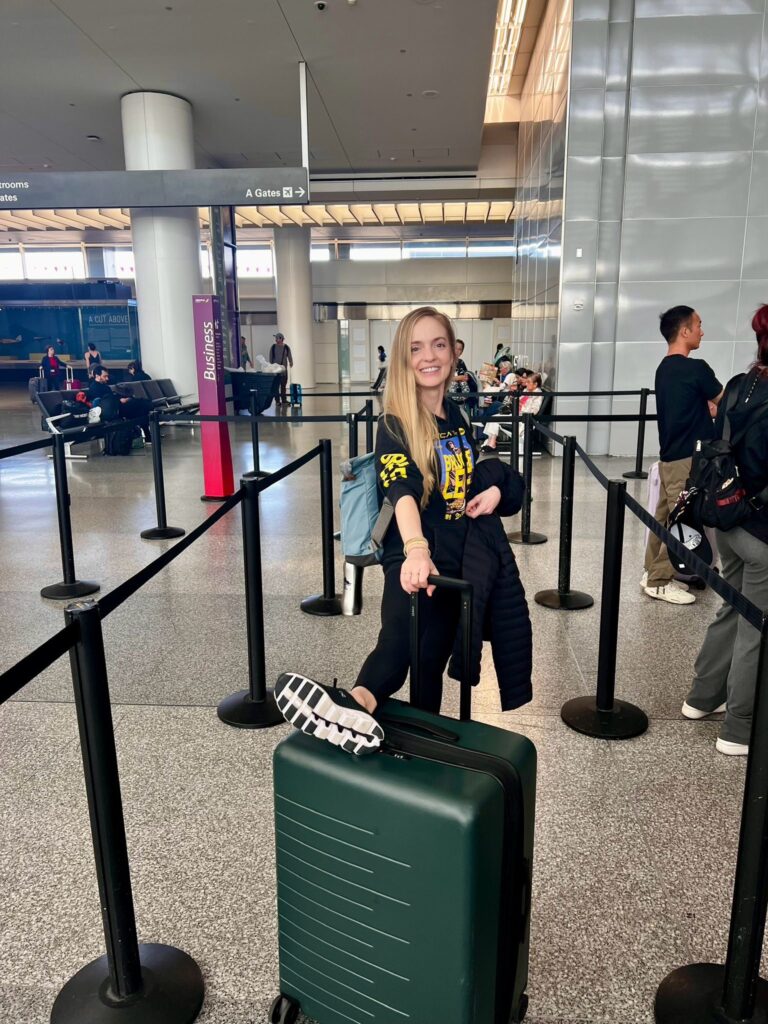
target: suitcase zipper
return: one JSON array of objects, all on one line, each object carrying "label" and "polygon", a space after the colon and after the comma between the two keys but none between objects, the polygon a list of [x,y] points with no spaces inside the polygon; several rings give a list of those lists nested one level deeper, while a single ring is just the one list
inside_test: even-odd
[{"label": "suitcase zipper", "polygon": [[[502,843],[502,869],[496,980],[496,999],[495,1024],[508,1024],[519,1019],[513,1006],[515,971],[510,969],[516,964],[515,950],[523,944],[530,905],[531,887],[530,867],[523,855],[523,823],[515,809],[522,808],[522,788],[519,775],[509,763],[499,756],[465,749],[455,745],[455,741],[411,735],[409,728],[419,728],[419,723],[401,720],[386,715],[381,720],[386,729],[386,738],[381,749],[382,754],[404,754],[444,764],[457,766],[484,773],[496,779],[504,791],[504,825]],[[504,871],[506,851],[513,851],[515,869],[520,871],[523,889],[522,906],[515,909],[514,902],[513,872]],[[508,921],[512,921],[512,928],[505,927]],[[391,740],[394,732],[397,741]]]}]

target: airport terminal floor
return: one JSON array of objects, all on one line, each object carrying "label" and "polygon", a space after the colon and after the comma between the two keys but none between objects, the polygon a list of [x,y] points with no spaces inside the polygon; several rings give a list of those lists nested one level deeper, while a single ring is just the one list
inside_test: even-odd
[{"label": "airport terminal floor", "polygon": [[[717,718],[694,724],[680,716],[698,646],[720,600],[708,590],[692,606],[676,607],[648,599],[640,590],[645,529],[627,513],[616,693],[647,711],[651,728],[634,741],[606,742],[581,736],[562,724],[559,707],[571,697],[595,692],[606,492],[577,463],[572,586],[596,596],[594,608],[577,612],[550,611],[532,602],[533,592],[557,585],[560,460],[544,456],[534,464],[532,528],[549,536],[548,544],[514,548],[530,603],[534,638],[534,696],[532,704],[502,715],[489,652],[472,706],[475,719],[523,733],[535,743],[539,754],[528,1014],[529,1024],[650,1024],[656,988],[670,970],[686,963],[724,960],[746,760],[716,754]],[[138,928],[141,941],[169,943],[189,952],[203,969],[206,987],[202,1024],[261,1023],[278,990],[271,759],[288,726],[255,732],[227,727],[216,718],[221,698],[248,685],[241,513],[236,509],[103,622]],[[64,657],[0,709],[0,871],[5,895],[0,924],[0,1017],[11,1024],[44,1024],[61,984],[104,949],[69,663]],[[349,686],[377,636],[382,573],[366,569],[362,615],[322,619],[301,613],[300,599],[322,590],[318,467],[315,461],[261,496],[267,675],[271,682],[286,669]],[[0,462],[0,591],[0,670],[7,669],[63,625],[62,605],[41,599],[40,588],[61,578],[52,464],[43,451]],[[98,580],[106,594],[172,543],[142,541],[139,531],[155,524],[151,457],[138,451],[130,456],[68,463],[78,578]],[[216,508],[203,503],[199,436],[185,427],[165,428],[164,458],[169,523],[191,529]],[[261,431],[263,468],[276,469],[330,436],[336,465],[347,448],[342,424],[266,424]],[[0,432],[4,446],[43,436],[24,386],[0,389]],[[250,429],[246,419],[232,431],[236,477],[251,468]],[[306,397],[305,413],[332,413],[358,408],[362,400]],[[612,479],[631,467],[631,460],[600,458],[596,463]],[[456,684],[448,682],[444,711],[457,714]],[[644,502],[646,482],[629,481],[629,490]]]}]

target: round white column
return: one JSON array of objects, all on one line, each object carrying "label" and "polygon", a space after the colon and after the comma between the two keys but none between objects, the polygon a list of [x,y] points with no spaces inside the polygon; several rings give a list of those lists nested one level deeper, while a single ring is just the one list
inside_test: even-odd
[{"label": "round white column", "polygon": [[286,343],[290,346],[294,361],[293,380],[305,387],[314,387],[316,383],[314,349],[312,341],[312,288],[310,258],[311,232],[309,228],[295,226],[274,229],[275,266],[278,320],[278,330],[285,335]]},{"label": "round white column", "polygon": [[[192,296],[202,291],[199,218],[196,208],[148,208],[130,210],[136,275],[136,290],[142,359],[144,367],[153,378],[170,378],[181,394],[197,394],[197,384],[192,307]],[[168,170],[191,169],[195,168],[192,109],[187,100],[167,94],[144,92],[124,95],[121,105],[126,170]]]}]

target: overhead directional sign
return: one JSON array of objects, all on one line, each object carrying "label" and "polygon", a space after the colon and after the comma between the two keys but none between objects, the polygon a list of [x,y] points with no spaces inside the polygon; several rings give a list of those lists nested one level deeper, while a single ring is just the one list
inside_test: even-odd
[{"label": "overhead directional sign", "polygon": [[241,169],[224,169],[82,172],[46,172],[16,175],[0,171],[0,209],[56,209],[284,205],[305,204],[309,202],[308,171],[304,168],[273,168]]}]

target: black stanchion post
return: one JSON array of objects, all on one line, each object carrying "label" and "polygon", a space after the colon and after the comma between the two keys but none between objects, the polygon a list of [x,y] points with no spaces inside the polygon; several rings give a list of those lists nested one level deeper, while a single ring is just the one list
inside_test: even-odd
[{"label": "black stanchion post", "polygon": [[[531,520],[532,486],[533,454],[533,420],[531,414],[523,413],[524,431],[523,474],[525,482],[525,492],[523,502],[521,522],[521,530],[507,534],[508,539],[513,543],[528,545],[540,544],[547,541],[547,536],[540,533],[532,532],[530,528]],[[516,431],[513,423],[513,440],[516,435]]]},{"label": "black stanchion post", "polygon": [[576,437],[566,436],[564,440],[562,462],[561,507],[558,576],[558,585],[556,590],[544,590],[536,593],[534,599],[539,604],[552,609],[579,610],[591,607],[595,600],[587,593],[571,590],[570,584],[573,517],[575,453]]},{"label": "black stanchion post", "polygon": [[261,470],[260,463],[259,433],[258,426],[257,396],[257,392],[252,390],[250,393],[250,405],[249,403],[251,435],[253,468],[253,475],[257,477],[262,477],[268,475]]},{"label": "black stanchion post", "polygon": [[374,448],[374,430],[373,401],[368,399],[365,403],[365,423],[366,453],[371,453]]},{"label": "black stanchion post", "polygon": [[197,1018],[203,1001],[204,985],[200,968],[188,954],[169,945],[138,944],[105,658],[99,608],[92,600],[69,605],[66,610],[67,622],[79,624],[79,640],[70,653],[71,666],[100,899],[107,953],[79,970],[60,990],[51,1011],[51,1024],[104,1024],[118,1020],[127,1024],[189,1024]]},{"label": "black stanchion post", "polygon": [[160,434],[159,413],[156,409],[151,411],[149,419],[150,433],[152,444],[152,461],[157,520],[157,526],[141,532],[140,536],[144,539],[171,539],[183,536],[186,531],[182,528],[167,526],[162,455],[162,446]]},{"label": "black stanchion post", "polygon": [[520,414],[519,410],[520,402],[520,396],[518,392],[511,393],[512,421],[510,444],[510,464],[515,471],[519,471],[519,434]]},{"label": "black stanchion post", "polygon": [[358,425],[355,413],[347,413],[348,435],[348,453],[350,458],[356,457],[359,453],[358,438]]},{"label": "black stanchion post", "polygon": [[734,1024],[744,1022],[765,1022],[768,1018],[768,982],[759,976],[768,902],[768,845],[765,841],[768,825],[768,698],[765,689],[765,674],[768,663],[768,616],[763,617],[745,786],[728,947],[725,965],[701,963],[684,966],[670,973],[661,984],[657,992],[654,1009],[656,1024]]},{"label": "black stanchion post", "polygon": [[266,687],[266,674],[259,499],[259,480],[252,474],[247,474],[241,480],[243,499],[241,509],[244,557],[249,689],[236,692],[220,702],[217,709],[218,717],[227,724],[242,728],[264,728],[279,724],[284,720],[276,705],[272,691]]},{"label": "black stanchion post", "polygon": [[54,434],[52,454],[56,494],[58,524],[63,574],[63,582],[43,587],[40,593],[42,597],[57,600],[79,598],[98,592],[101,585],[91,581],[78,581],[76,577],[70,512],[71,501],[68,486],[64,436],[60,434]]},{"label": "black stanchion post", "polygon": [[644,451],[645,424],[646,420],[647,401],[649,393],[649,389],[641,389],[640,398],[636,459],[635,470],[623,473],[623,477],[627,479],[647,479],[648,474],[642,470],[642,463]]},{"label": "black stanchion post", "polygon": [[[333,522],[332,448],[330,439],[320,440],[320,481],[322,553],[323,571],[323,593],[305,598],[301,602],[301,610],[317,616],[333,616],[342,614],[342,604],[340,596],[335,593],[335,562]],[[356,431],[357,424],[352,413],[351,414]]]},{"label": "black stanchion post", "polygon": [[648,717],[639,707],[614,698],[624,526],[626,482],[622,481],[609,481],[604,548],[598,664],[597,696],[575,698],[565,703],[560,712],[564,722],[576,731],[593,737],[607,739],[628,739],[642,734],[648,727]]}]

